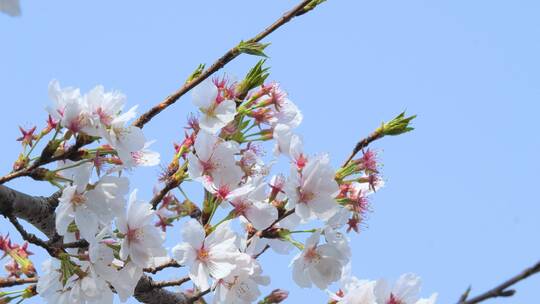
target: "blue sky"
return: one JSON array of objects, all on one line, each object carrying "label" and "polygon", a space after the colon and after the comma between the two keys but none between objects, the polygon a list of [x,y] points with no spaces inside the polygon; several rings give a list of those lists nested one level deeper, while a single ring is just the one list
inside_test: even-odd
[{"label": "blue sky", "polygon": [[[348,154],[357,140],[402,110],[417,114],[414,132],[395,138],[387,138],[373,145],[381,154],[387,186],[372,198],[372,214],[360,235],[351,235],[354,259],[352,272],[362,278],[396,278],[403,272],[415,272],[424,279],[423,295],[440,292],[440,303],[454,303],[468,285],[472,284],[474,294],[491,287],[540,259],[538,236],[540,209],[537,198],[540,146],[537,121],[540,94],[538,1],[341,1],[329,0],[317,10],[289,24],[267,39],[271,78],[280,82],[306,115],[300,130],[304,137],[307,152],[329,152],[336,167]],[[23,17],[15,18],[0,14],[0,100],[4,111],[0,125],[3,142],[1,172],[8,172],[19,151],[17,125],[30,126],[44,121],[48,82],[55,77],[64,85],[77,86],[87,90],[97,84],[126,93],[130,104],[139,104],[141,110],[147,109],[175,90],[199,63],[209,63],[241,40],[252,36],[294,5],[295,1],[90,1],[61,1],[47,2],[22,0]],[[155,146],[167,161],[171,153],[171,141],[179,141],[186,115],[193,110],[188,96],[145,127],[147,137],[159,140]],[[274,278],[272,286],[291,290],[290,304],[310,299],[323,303],[324,292],[294,288],[288,264],[291,258],[269,255],[262,258],[264,270]],[[535,303],[539,297],[537,277],[518,284],[516,296],[509,300],[495,300],[490,303]],[[158,169],[144,169],[133,175],[133,186],[141,188],[141,196],[149,197]],[[14,188],[34,194],[50,194],[51,188],[26,178],[8,183]],[[226,66],[226,74],[241,76],[257,61],[255,57],[243,56]],[[15,232],[1,218],[0,233]],[[36,249],[38,262],[45,254]],[[27,303],[41,303],[38,298]]]}]

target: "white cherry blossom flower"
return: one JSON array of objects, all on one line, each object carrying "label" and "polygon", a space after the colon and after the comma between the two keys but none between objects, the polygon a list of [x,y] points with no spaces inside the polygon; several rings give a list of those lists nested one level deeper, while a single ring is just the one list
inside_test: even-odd
[{"label": "white cherry blossom flower", "polygon": [[79,89],[70,87],[61,88],[58,80],[53,80],[49,83],[48,92],[49,98],[54,102],[54,106],[47,106],[46,109],[52,117],[56,120],[61,120],[64,114],[65,109],[68,104],[75,104],[82,103],[82,97]]},{"label": "white cherry blossom flower", "polygon": [[[78,228],[82,237],[91,242],[98,231],[99,225],[107,225],[113,218],[115,213],[118,214],[123,208],[125,202],[124,197],[128,190],[128,182],[126,178],[106,176],[99,180],[90,190],[86,189],[87,181],[89,177],[82,173],[73,179],[79,182],[85,181],[80,184],[74,184],[63,189],[62,195],[59,199],[59,203],[55,211],[56,215],[56,227],[59,234],[64,236],[68,231],[68,226],[73,220]],[[87,172],[83,168],[82,172]]]},{"label": "white cherry blossom flower", "polygon": [[132,153],[140,151],[145,147],[146,140],[142,130],[138,127],[132,126],[126,123],[136,115],[136,107],[133,107],[128,111],[116,117],[111,121],[110,126],[107,131],[103,136],[118,153],[118,155],[124,164],[132,162]]},{"label": "white cherry blossom flower", "polygon": [[291,263],[293,270],[293,280],[301,287],[308,288],[314,285],[321,289],[326,289],[330,284],[339,280],[342,275],[343,268],[348,261],[347,257],[340,252],[338,248],[330,244],[325,244],[319,245],[320,236],[320,232],[314,232],[306,241],[304,250],[295,257]]},{"label": "white cherry blossom flower", "polygon": [[127,215],[122,215],[117,218],[117,228],[124,236],[119,254],[121,259],[126,260],[129,256],[132,262],[142,268],[146,267],[152,263],[154,257],[166,256],[166,252],[163,247],[164,235],[153,223],[154,212],[151,205],[137,200],[136,196],[137,190],[135,190],[131,193],[127,210]]},{"label": "white cherry blossom flower", "polygon": [[279,104],[276,109],[276,113],[270,123],[277,124],[284,124],[292,128],[297,128],[301,123],[303,119],[303,116],[298,107],[292,101],[285,97]]},{"label": "white cherry blossom flower", "polygon": [[108,279],[111,284],[114,288],[120,298],[121,302],[126,302],[129,297],[133,296],[136,286],[143,274],[143,269],[133,263],[128,263],[119,270],[112,274],[112,276]]},{"label": "white cherry blossom flower", "polygon": [[384,280],[378,280],[374,288],[374,293],[376,297],[377,303],[391,304],[395,303],[404,304],[431,304],[435,303],[438,294],[434,294],[428,299],[419,299],[419,295],[421,286],[421,280],[419,276],[411,273],[407,273],[400,276],[400,277],[392,287]]},{"label": "white cherry blossom flower", "polygon": [[194,88],[192,92],[192,100],[194,105],[198,107],[203,114],[199,121],[200,128],[210,133],[215,133],[232,121],[233,121],[236,113],[236,103],[232,100],[219,100],[218,95],[219,91],[215,84],[211,80],[207,79]]},{"label": "white cherry blossom flower", "polygon": [[[90,123],[83,131],[88,134],[94,136],[102,136],[107,132],[106,129],[110,127],[113,121],[122,111],[124,107],[126,99],[125,95],[117,91],[105,92],[104,87],[100,85],[95,87],[84,96],[87,106],[88,115],[90,119]],[[134,109],[127,111],[130,112],[135,111],[136,107],[132,108]]]},{"label": "white cherry blossom flower", "polygon": [[205,237],[205,230],[199,222],[193,219],[189,219],[185,224],[182,230],[182,237],[184,242],[177,245],[172,250],[174,258],[181,264],[189,267],[189,276],[195,285],[201,290],[207,290],[210,286],[208,281],[211,278],[218,280],[225,278],[237,267],[237,260],[242,258],[242,254],[239,251],[236,245],[236,235],[229,226],[229,222],[222,223],[211,233]]},{"label": "white cherry blossom flower", "polygon": [[126,168],[141,167],[146,167],[155,166],[160,164],[160,154],[157,152],[149,149],[150,145],[156,141],[150,141],[145,143],[142,149],[138,151],[131,152],[131,158],[124,157],[122,167]]},{"label": "white cherry blossom flower", "polygon": [[[250,245],[248,248],[250,250],[249,254],[253,256],[261,252],[267,244],[275,252],[279,254],[286,255],[290,253],[294,247],[289,241],[278,238],[261,238],[256,234],[252,237]],[[273,226],[279,228],[290,230],[294,230],[300,223],[301,219],[294,213],[281,220]]]},{"label": "white cherry blossom flower", "polygon": [[87,262],[81,262],[80,269],[87,274],[82,278],[75,274],[66,280],[65,286],[62,283],[62,277],[63,273],[60,269],[60,264],[57,260],[49,259],[42,264],[43,274],[37,284],[37,290],[41,297],[45,299],[47,303],[54,304],[82,304],[113,303],[113,294],[105,280],[98,275],[94,270],[91,264]]},{"label": "white cherry blossom flower", "polygon": [[198,179],[204,176],[209,176],[215,179],[219,179],[221,174],[227,174],[230,178],[239,180],[242,176],[242,171],[236,164],[234,155],[239,152],[238,145],[233,143],[224,141],[218,137],[202,130],[200,130],[195,139],[194,146],[195,153],[190,153],[188,156],[188,173],[192,179]]},{"label": "white cherry blossom flower", "polygon": [[293,134],[292,129],[288,125],[282,124],[276,124],[273,129],[273,138],[275,141],[274,151],[274,155],[277,156],[280,154],[288,155],[290,150],[291,141]]},{"label": "white cherry blossom flower", "polygon": [[374,293],[375,281],[359,280],[355,277],[353,277],[348,279],[342,290],[344,294],[342,297],[334,296],[333,297],[337,302],[339,304],[377,304]]},{"label": "white cherry blossom flower", "polygon": [[262,275],[262,269],[259,263],[254,259],[247,255],[243,255],[242,258],[237,259],[239,267],[235,269],[226,277],[217,281],[215,289],[214,304],[247,304],[255,302],[260,297],[261,293],[259,289],[259,285],[267,286],[270,282],[270,277]]},{"label": "white cherry blossom flower", "polygon": [[278,217],[278,212],[275,206],[265,202],[267,195],[265,191],[266,184],[264,182],[262,178],[258,178],[252,182],[254,185],[254,189],[245,194],[238,196],[229,201],[233,207],[236,214],[245,217],[253,226],[256,230],[262,230],[270,226]]},{"label": "white cherry blossom flower", "polygon": [[289,198],[288,205],[289,209],[294,208],[297,215],[305,221],[315,218],[326,220],[337,212],[338,205],[334,199],[340,189],[334,178],[335,172],[331,166],[328,155],[324,154],[310,160],[302,171],[297,171],[295,165],[285,187],[285,192]]}]

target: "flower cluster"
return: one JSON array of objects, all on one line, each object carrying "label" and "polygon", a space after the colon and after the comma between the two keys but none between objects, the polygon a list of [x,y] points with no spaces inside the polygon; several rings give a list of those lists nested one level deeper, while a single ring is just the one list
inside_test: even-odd
[{"label": "flower cluster", "polygon": [[10,258],[10,262],[5,265],[5,269],[8,273],[8,278],[19,278],[23,275],[27,277],[35,277],[36,271],[32,263],[29,258],[33,253],[28,250],[28,243],[25,242],[22,246],[12,242],[8,235],[5,236],[0,236],[0,249],[3,253],[2,258],[7,256]]},{"label": "flower cluster", "polygon": [[[56,229],[65,244],[84,241],[82,246],[68,246],[44,264],[36,291],[50,303],[113,303],[112,287],[122,302],[131,296],[145,269],[159,268],[171,260],[163,245],[168,228],[182,220],[181,241],[169,252],[174,262],[185,267],[196,292],[213,292],[213,303],[252,303],[261,298],[261,287],[271,284],[257,258],[269,249],[278,254],[289,254],[296,248],[298,252],[290,263],[293,280],[302,288],[316,287],[323,290],[346,278],[352,255],[346,232],[358,231],[370,209],[368,197],[383,186],[376,153],[369,149],[337,169],[333,167],[328,153],[305,153],[302,137],[295,132],[303,119],[302,113],[277,83],[264,83],[267,75],[259,65],[241,82],[233,82],[224,77],[204,81],[192,90],[192,101],[200,113],[189,117],[182,141],[174,145],[174,156],[159,178],[164,187],[154,189],[154,198],[148,203],[137,199],[137,190],[130,191],[130,182],[125,173],[139,166],[159,165],[159,154],[150,150],[142,130],[128,123],[136,114],[136,106],[125,111],[125,96],[118,92],[106,92],[100,85],[83,95],[75,88],[61,88],[56,80],[50,83],[49,94],[54,103],[48,110],[47,127],[35,136],[35,128],[24,130],[20,140],[24,149],[15,165],[23,168],[29,164],[30,155],[36,145],[49,134],[53,134],[41,157],[51,157],[76,148],[75,152],[59,160],[56,170],[45,169],[40,178],[60,187],[62,191],[55,213]],[[382,282],[350,283],[332,297],[336,303],[432,303],[418,301],[400,286],[416,284],[417,278],[408,276],[399,280],[395,289],[386,290]],[[199,184],[203,198],[193,200],[180,186],[189,182]],[[260,303],[278,303],[288,296],[286,292],[277,290]],[[273,172],[279,160],[285,160],[289,174]],[[176,191],[180,192],[184,199],[177,199]],[[98,141],[97,147],[85,147]]]},{"label": "flower cluster", "polygon": [[137,190],[130,192],[128,179],[120,173],[138,166],[151,166],[159,163],[159,154],[150,150],[141,129],[127,124],[136,114],[134,107],[124,112],[125,96],[117,92],[105,92],[101,85],[82,95],[78,89],[60,87],[57,81],[52,81],[49,87],[49,94],[55,105],[48,108],[50,115],[45,133],[55,130],[54,136],[48,145],[55,142],[53,154],[68,149],[72,138],[89,142],[103,139],[107,143],[92,149],[86,149],[76,160],[62,160],[58,162],[58,168],[47,173],[45,179],[60,187],[62,191],[55,213],[56,229],[66,243],[85,240],[89,246],[68,249],[42,264],[43,274],[38,282],[37,291],[49,303],[113,303],[111,285],[122,301],[132,296],[136,285],[143,273],[143,268],[152,266],[168,256],[163,246],[166,234],[154,225],[157,217],[151,205],[136,198]]},{"label": "flower cluster", "polygon": [[344,288],[340,290],[335,294],[331,294],[331,301],[328,303],[337,304],[434,304],[437,298],[436,292],[428,298],[419,298],[421,283],[420,279],[417,275],[410,273],[402,275],[392,286],[388,282],[383,279],[375,281],[360,280],[355,277],[348,277],[343,280]]}]

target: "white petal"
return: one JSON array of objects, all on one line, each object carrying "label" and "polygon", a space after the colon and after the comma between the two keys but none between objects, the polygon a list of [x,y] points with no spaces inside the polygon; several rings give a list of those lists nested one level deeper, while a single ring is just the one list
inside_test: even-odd
[{"label": "white petal", "polygon": [[194,105],[200,108],[204,109],[208,108],[211,104],[215,102],[218,92],[218,90],[214,83],[209,79],[207,79],[195,87],[192,91],[192,100]]},{"label": "white petal", "polygon": [[198,221],[194,219],[189,219],[184,225],[181,233],[183,241],[188,243],[194,248],[201,248],[206,235],[203,227]]}]

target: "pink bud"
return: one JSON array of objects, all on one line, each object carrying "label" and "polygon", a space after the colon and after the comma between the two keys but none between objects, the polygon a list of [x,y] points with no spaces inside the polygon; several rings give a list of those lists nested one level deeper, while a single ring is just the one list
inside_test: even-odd
[{"label": "pink bud", "polygon": [[265,301],[264,303],[272,304],[276,303],[280,303],[286,299],[288,298],[289,292],[284,290],[278,289],[276,289],[272,291],[270,295],[269,295],[264,299]]}]

